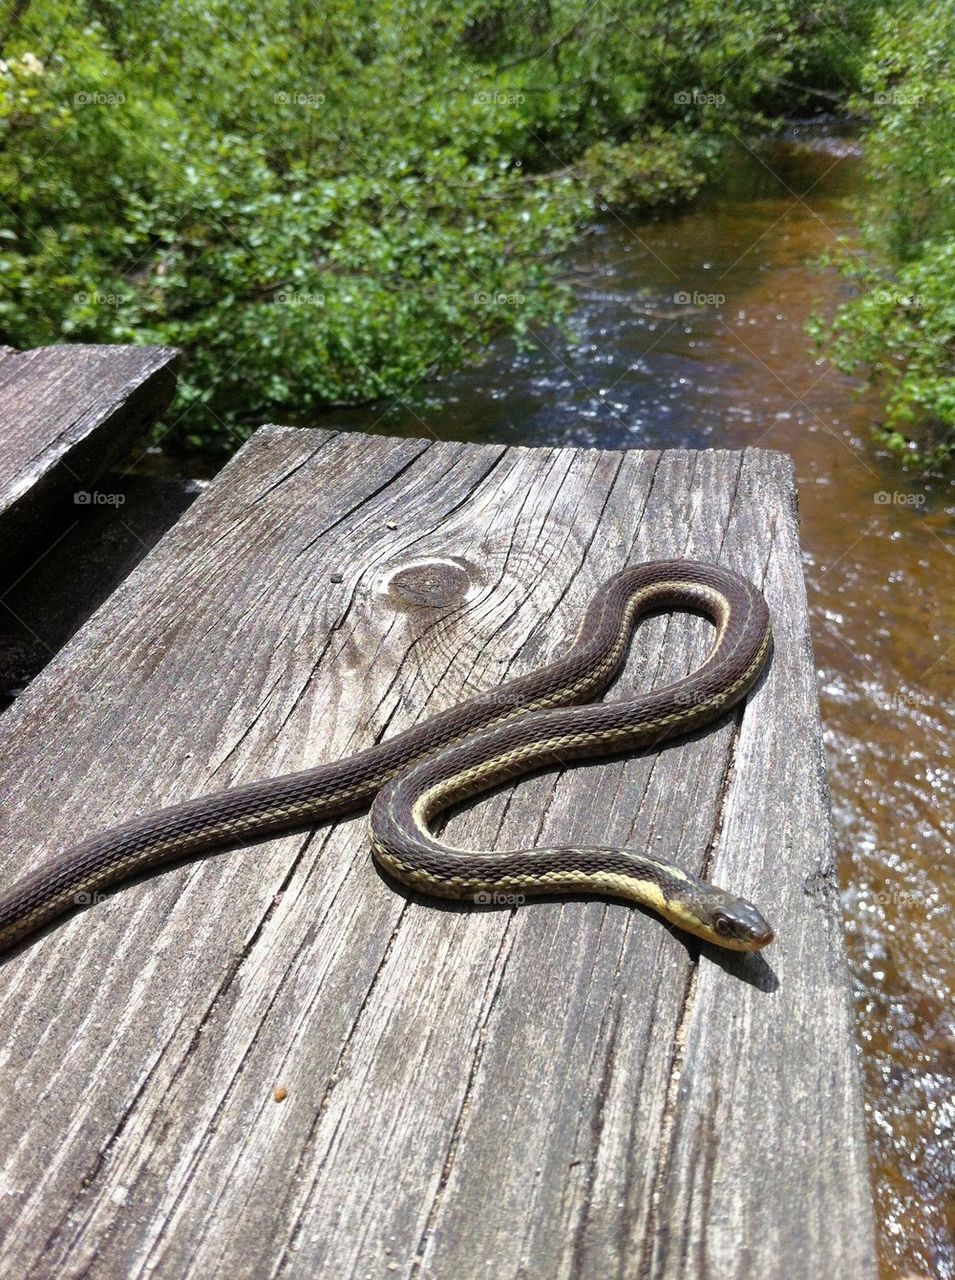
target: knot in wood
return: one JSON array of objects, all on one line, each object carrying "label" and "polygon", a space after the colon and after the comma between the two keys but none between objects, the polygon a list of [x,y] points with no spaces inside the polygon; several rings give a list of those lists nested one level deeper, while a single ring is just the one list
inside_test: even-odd
[{"label": "knot in wood", "polygon": [[475,581],[465,561],[435,557],[404,565],[390,573],[386,581],[386,592],[394,604],[405,607],[446,608],[462,603],[466,600]]}]

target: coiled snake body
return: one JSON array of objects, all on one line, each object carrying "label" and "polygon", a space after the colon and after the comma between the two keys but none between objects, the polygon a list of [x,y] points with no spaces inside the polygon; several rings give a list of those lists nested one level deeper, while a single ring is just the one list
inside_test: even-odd
[{"label": "coiled snake body", "polygon": [[[590,601],[577,641],[561,659],[466,701],[424,723],[342,761],[244,785],[165,808],[87,838],[0,893],[0,950],[5,950],[118,881],[168,861],[310,825],[352,812],[373,801],[370,818],[372,850],[379,864],[402,883],[430,894],[474,901],[519,900],[530,894],[596,893],[635,901],[689,932],[733,950],[755,950],[772,940],[772,931],[753,904],[726,893],[673,864],[640,852],[606,847],[564,847],[485,852],[457,850],[431,833],[433,820],[459,800],[542,766],[657,744],[714,720],[743,698],[761,672],[772,647],[768,611],[760,593],[740,576],[713,564],[674,559],[626,568],[605,582]],[[626,701],[580,706],[605,690],[625,659],[633,626],[640,617],[663,608],[702,612],[716,624],[716,639],[705,662],[687,678]]]}]

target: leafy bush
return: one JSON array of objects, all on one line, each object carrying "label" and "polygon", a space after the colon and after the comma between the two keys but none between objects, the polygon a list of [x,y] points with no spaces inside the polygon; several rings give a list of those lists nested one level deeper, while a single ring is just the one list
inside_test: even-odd
[{"label": "leafy bush", "polygon": [[579,174],[600,206],[623,209],[646,209],[687,200],[697,194],[716,158],[717,152],[710,139],[676,130],[667,132],[658,127],[649,130],[646,138],[621,144],[600,142],[588,147],[579,164]]},{"label": "leafy bush", "polygon": [[859,286],[859,296],[840,307],[830,325],[814,320],[812,330],[838,368],[863,374],[884,391],[886,419],[875,428],[890,448],[923,464],[936,466],[949,456],[955,443],[955,77],[952,70],[955,47],[955,28],[945,8],[910,5],[880,17],[871,59],[863,70],[863,91],[854,104],[869,117],[864,143],[870,189],[861,216],[865,254],[846,258],[843,269]]},{"label": "leafy bush", "polygon": [[[0,75],[0,338],[19,347],[60,340],[171,343],[188,352],[179,400],[170,419],[192,444],[226,448],[266,416],[305,420],[322,406],[409,394],[437,370],[468,360],[498,331],[522,338],[534,324],[558,320],[567,301],[552,266],[600,204],[642,208],[693,195],[703,180],[721,132],[762,122],[761,107],[778,96],[778,80],[810,57],[813,38],[795,0],[745,0],[729,9],[711,0],[659,0],[615,16],[583,0],[417,0],[331,0],[319,7],[268,0],[248,9],[220,0],[154,0],[148,7],[117,0],[36,0],[14,6],[2,36]],[[842,8],[827,0],[818,11],[825,26],[837,25]]]}]

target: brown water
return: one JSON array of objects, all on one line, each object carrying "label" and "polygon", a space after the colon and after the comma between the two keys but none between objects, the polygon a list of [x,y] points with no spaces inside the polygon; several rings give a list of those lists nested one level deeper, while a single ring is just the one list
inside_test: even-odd
[{"label": "brown water", "polygon": [[805,557],[838,843],[849,955],[854,979],[884,1276],[955,1277],[953,993],[955,989],[949,849],[952,769],[947,746],[951,734],[953,549],[943,481],[912,478],[873,444],[868,429],[878,403],[808,352],[802,324],[814,307],[831,308],[846,288],[834,271],[813,269],[815,260],[853,232],[850,198],[860,190],[859,158],[853,144],[808,130],[754,153],[741,146],[721,190],[681,216],[629,223],[613,217],[584,240],[571,268],[577,297],[573,344],[545,332],[529,355],[502,344],[480,368],[432,384],[429,401],[336,414],[328,424],[396,433],[517,443],[647,447],[764,445],[791,453],[798,473]]}]

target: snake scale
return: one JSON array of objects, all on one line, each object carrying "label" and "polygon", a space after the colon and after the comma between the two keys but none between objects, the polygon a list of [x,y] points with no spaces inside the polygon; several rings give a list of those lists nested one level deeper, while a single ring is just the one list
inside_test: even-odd
[{"label": "snake scale", "polygon": [[[627,567],[606,581],[592,597],[575,643],[559,660],[473,697],[423,723],[345,759],[289,775],[253,782],[164,808],[86,838],[0,892],[0,951],[13,947],[61,915],[95,899],[105,889],[160,864],[308,826],[370,806],[372,853],[381,867],[405,885],[428,894],[477,902],[520,902],[528,895],[593,893],[637,902],[687,932],[733,950],[756,950],[773,940],[772,930],[754,905],[646,852],[608,847],[550,847],[489,852],[457,849],[433,834],[435,820],[457,802],[535,769],[599,755],[655,746],[713,721],[739,702],[753,686],[769,656],[772,642],[768,610],[761,594],[741,576],[714,564],[684,560],[663,560]],[[675,609],[703,613],[716,625],[716,637],[706,660],[686,678],[627,700],[593,704],[622,667],[635,623],[650,612]]]}]

